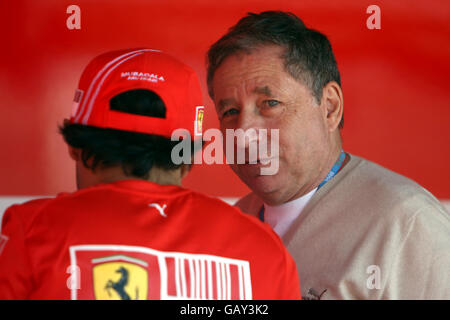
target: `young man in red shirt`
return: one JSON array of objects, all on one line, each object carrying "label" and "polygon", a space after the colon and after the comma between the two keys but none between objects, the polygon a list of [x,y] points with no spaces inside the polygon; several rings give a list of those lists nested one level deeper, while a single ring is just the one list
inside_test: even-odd
[{"label": "young man in red shirt", "polygon": [[71,118],[59,129],[68,145],[70,156],[75,160],[78,192],[58,194],[56,198],[36,200],[10,207],[4,214],[1,235],[2,243],[0,255],[0,299],[300,299],[300,293],[296,266],[280,240],[268,226],[221,201],[180,187],[182,178],[189,172],[189,164],[175,165],[171,158],[172,147],[179,142],[169,139],[174,129],[185,128],[189,133],[184,138],[193,141],[200,138],[204,110],[199,82],[192,69],[166,54],[151,49],[132,49],[105,53],[92,60],[82,74],[76,94]]}]

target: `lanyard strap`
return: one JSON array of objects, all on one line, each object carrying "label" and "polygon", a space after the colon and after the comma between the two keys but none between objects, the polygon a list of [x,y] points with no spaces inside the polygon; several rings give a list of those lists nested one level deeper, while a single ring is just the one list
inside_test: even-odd
[{"label": "lanyard strap", "polygon": [[344,161],[346,156],[344,151],[342,149],[339,158],[333,166],[332,168],[326,177],[321,183],[318,187],[317,190],[319,190],[324,184],[330,180],[338,173],[340,168],[341,168],[342,164]]},{"label": "lanyard strap", "polygon": [[[339,157],[324,180],[320,183],[316,190],[318,190],[336,175],[339,171],[342,165],[345,160],[346,156],[345,152],[342,149]],[[259,218],[263,223],[264,221],[264,206],[263,204],[259,212]]]}]

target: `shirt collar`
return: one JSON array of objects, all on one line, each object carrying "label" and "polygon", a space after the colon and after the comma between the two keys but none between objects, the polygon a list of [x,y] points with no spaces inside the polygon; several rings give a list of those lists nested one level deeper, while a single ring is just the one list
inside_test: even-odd
[{"label": "shirt collar", "polygon": [[318,189],[316,188],[311,191],[311,192],[291,201],[282,204],[277,206],[270,206],[264,203],[264,213],[265,223],[266,221],[281,238],[284,235],[292,223],[300,214],[316,191]]}]

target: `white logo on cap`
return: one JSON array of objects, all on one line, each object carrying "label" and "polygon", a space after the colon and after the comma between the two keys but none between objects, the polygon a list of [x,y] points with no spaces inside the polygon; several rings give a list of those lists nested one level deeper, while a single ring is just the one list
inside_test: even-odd
[{"label": "white logo on cap", "polygon": [[141,72],[135,71],[131,71],[133,72],[122,72],[121,74],[121,78],[126,78],[126,80],[136,80],[147,81],[156,83],[160,81],[163,82],[165,81],[164,77],[160,75],[152,73]]},{"label": "white logo on cap", "polygon": [[2,253],[4,246],[5,248],[6,242],[10,239],[7,236],[0,234],[0,254]]},{"label": "white logo on cap", "polygon": [[79,106],[83,95],[84,91],[79,89],[76,89],[74,98],[72,108],[72,117],[75,117],[78,111]]}]

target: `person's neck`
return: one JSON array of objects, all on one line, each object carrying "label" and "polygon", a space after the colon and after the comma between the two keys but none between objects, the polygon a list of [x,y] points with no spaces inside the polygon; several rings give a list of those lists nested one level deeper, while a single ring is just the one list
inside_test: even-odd
[{"label": "person's neck", "polygon": [[[301,197],[309,193],[318,187],[327,176],[333,166],[339,158],[342,148],[342,144],[336,144],[330,151],[330,153],[326,157],[326,161],[324,161],[324,164],[321,169],[319,174],[310,183],[303,186],[295,195],[283,203],[286,203],[292,201]],[[346,160],[342,165],[342,168],[347,162]]]},{"label": "person's neck", "polygon": [[110,168],[105,168],[99,169],[94,172],[85,168],[81,169],[82,172],[77,172],[77,181],[78,189],[90,187],[99,184],[113,183],[117,181],[134,179],[139,180],[147,181],[162,185],[181,185],[181,177],[178,170],[165,170],[155,167],[150,170],[148,177],[144,178],[131,175],[126,175],[121,167],[112,167]]}]

